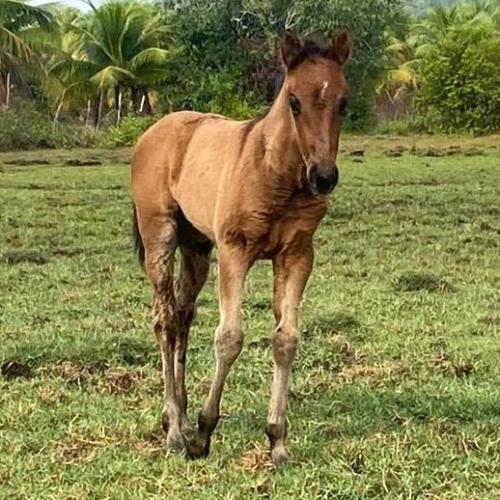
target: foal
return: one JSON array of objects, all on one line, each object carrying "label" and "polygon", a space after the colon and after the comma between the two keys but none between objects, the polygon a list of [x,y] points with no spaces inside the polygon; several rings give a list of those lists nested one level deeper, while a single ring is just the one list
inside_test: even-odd
[{"label": "foal", "polygon": [[[169,449],[185,449],[192,458],[208,455],[211,436],[218,422],[221,396],[226,378],[243,345],[241,321],[242,295],[246,274],[257,259],[272,259],[274,272],[273,309],[276,325],[273,340],[274,373],[266,432],[270,441],[272,457],[275,464],[285,463],[286,412],[289,375],[298,344],[298,307],[313,264],[313,235],[326,210],[328,195],[339,180],[336,161],[341,120],[346,103],[346,84],[342,68],[351,51],[351,34],[343,29],[325,49],[286,32],[281,42],[281,55],[285,71],[284,83],[266,117],[243,122],[233,121],[218,115],[179,111],[166,116],[144,133],[135,149],[132,162],[132,186],[134,206],[134,225],[138,252],[154,290],[154,330],[161,349],[164,385],[162,421]],[[218,247],[218,278],[220,309],[220,323],[215,334],[215,373],[208,396],[198,417],[198,429],[190,441],[185,438],[188,428],[185,371],[187,340],[197,297],[207,278],[213,245]],[[180,276],[174,281],[174,258],[177,248],[181,255]]]}]

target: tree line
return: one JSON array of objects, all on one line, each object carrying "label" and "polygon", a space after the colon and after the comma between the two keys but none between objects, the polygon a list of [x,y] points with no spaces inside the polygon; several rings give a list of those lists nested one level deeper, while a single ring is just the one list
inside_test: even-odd
[{"label": "tree line", "polygon": [[85,11],[50,4],[35,7],[22,0],[0,0],[0,118],[10,110],[30,106],[50,118],[55,131],[61,123],[78,123],[90,129],[119,124],[124,117],[158,114],[180,109],[194,109],[225,114],[238,119],[248,118],[272,102],[280,67],[276,54],[278,35],[286,29],[324,41],[342,26],[348,26],[354,34],[355,50],[347,71],[350,88],[348,126],[353,129],[369,129],[378,118],[404,118],[414,127],[428,130],[486,132],[500,129],[500,7],[495,0],[483,0],[429,8],[409,9],[403,0],[173,0],[145,3],[138,0],[108,0],[97,6],[88,0]]}]

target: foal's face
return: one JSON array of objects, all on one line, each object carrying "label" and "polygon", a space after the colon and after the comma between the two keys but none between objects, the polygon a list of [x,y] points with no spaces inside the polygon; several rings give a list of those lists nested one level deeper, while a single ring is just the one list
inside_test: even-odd
[{"label": "foal's face", "polygon": [[346,96],[347,90],[343,67],[349,56],[351,48],[351,38],[349,32],[344,30],[338,34],[329,47],[322,50],[304,46],[300,40],[287,33],[282,43],[282,56],[288,71],[284,86],[296,133],[296,138],[306,170],[306,175],[309,186],[313,193],[326,194],[332,191],[338,180],[338,172],[336,160],[342,117],[345,112],[347,104]]}]

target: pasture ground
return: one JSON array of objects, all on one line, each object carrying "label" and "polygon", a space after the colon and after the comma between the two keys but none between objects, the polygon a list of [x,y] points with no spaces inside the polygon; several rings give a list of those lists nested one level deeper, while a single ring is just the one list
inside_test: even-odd
[{"label": "pasture ground", "polygon": [[[230,375],[223,401],[223,416],[214,437],[211,457],[199,462],[165,452],[159,421],[162,386],[159,373],[159,356],[150,323],[151,290],[131,251],[128,169],[123,163],[129,151],[59,151],[1,154],[0,159],[0,498],[115,498],[231,499],[236,498],[408,498],[491,499],[500,497],[500,310],[500,139],[351,137],[344,139],[340,183],[316,239],[316,265],[303,303],[301,348],[294,370],[289,409],[291,463],[277,472],[269,465],[264,431],[272,368],[269,340],[272,332],[270,301],[271,265],[259,262],[249,276],[244,311],[246,340],[243,352]],[[193,422],[208,388],[213,366],[211,342],[218,321],[215,265],[201,298],[189,350],[190,415]],[[90,158],[95,165],[77,166]]]}]

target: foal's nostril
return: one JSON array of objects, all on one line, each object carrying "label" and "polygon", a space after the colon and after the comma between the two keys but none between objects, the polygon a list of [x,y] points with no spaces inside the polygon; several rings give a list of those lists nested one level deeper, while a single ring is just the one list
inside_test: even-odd
[{"label": "foal's nostril", "polygon": [[308,180],[311,191],[315,194],[327,194],[331,192],[337,184],[339,176],[338,170],[336,166],[332,167],[322,168],[316,165],[313,165],[308,172]]},{"label": "foal's nostril", "polygon": [[318,192],[323,194],[327,193],[331,190],[332,186],[330,179],[328,177],[318,176],[316,180],[316,187]]},{"label": "foal's nostril", "polygon": [[316,167],[312,168],[309,176],[309,180],[312,191],[316,193],[323,194],[327,194],[331,192],[337,184],[339,175],[336,165],[335,167],[328,169],[326,174]]}]

